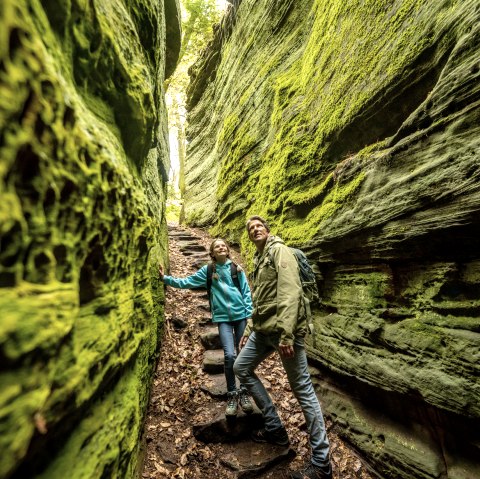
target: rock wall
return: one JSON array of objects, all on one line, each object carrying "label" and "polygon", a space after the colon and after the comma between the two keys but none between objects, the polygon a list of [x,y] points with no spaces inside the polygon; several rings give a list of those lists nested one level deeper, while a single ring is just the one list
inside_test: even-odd
[{"label": "rock wall", "polygon": [[345,436],[367,460],[380,478],[477,478],[480,474],[480,367],[480,255],[478,245],[480,229],[480,5],[474,0],[305,1],[243,0],[230,13],[211,48],[192,69],[186,185],[186,216],[190,223],[210,225],[214,233],[240,243],[249,256],[252,252],[242,227],[248,214],[263,214],[289,244],[302,247],[319,269],[322,306],[315,313],[316,334],[309,344],[323,406]]},{"label": "rock wall", "polygon": [[180,45],[180,30],[177,0],[155,2],[147,0],[110,1],[10,0],[0,2],[0,447],[0,478],[81,478],[134,477],[139,460],[140,440],[162,325],[163,295],[159,287],[156,264],[167,255],[164,209],[165,183],[169,166],[165,107],[162,82],[175,65]]}]

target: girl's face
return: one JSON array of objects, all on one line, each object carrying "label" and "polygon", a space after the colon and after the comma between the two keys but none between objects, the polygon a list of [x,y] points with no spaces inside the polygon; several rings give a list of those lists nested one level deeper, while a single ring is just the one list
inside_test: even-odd
[{"label": "girl's face", "polygon": [[229,254],[229,250],[227,245],[226,245],[224,241],[220,240],[219,240],[214,243],[213,247],[213,251],[212,251],[215,261],[219,261],[224,262]]}]

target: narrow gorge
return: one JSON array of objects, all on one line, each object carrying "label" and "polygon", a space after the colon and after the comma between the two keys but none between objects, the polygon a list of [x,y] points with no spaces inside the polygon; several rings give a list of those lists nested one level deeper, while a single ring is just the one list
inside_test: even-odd
[{"label": "narrow gorge", "polygon": [[[240,246],[245,259],[254,255],[243,226],[248,215],[262,214],[289,245],[302,248],[316,268],[322,304],[314,311],[315,333],[307,345],[317,392],[330,422],[380,479],[476,479],[480,478],[480,56],[480,5],[478,0],[232,0],[209,45],[190,69],[184,208],[185,222]],[[174,73],[181,46],[180,0],[2,0],[0,10],[0,479],[79,479],[136,478],[141,473],[143,428],[164,326],[164,291],[158,275],[158,263],[169,263],[165,197],[170,167],[165,82]]]}]

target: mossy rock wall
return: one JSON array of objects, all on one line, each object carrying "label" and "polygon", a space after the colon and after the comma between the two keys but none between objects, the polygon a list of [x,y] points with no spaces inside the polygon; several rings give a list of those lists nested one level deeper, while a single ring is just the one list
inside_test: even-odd
[{"label": "mossy rock wall", "polygon": [[158,283],[157,263],[167,257],[167,244],[164,211],[165,182],[169,166],[165,110],[162,85],[166,71],[171,72],[179,52],[180,30],[176,0],[156,1],[143,0],[111,1],[5,0],[0,5],[0,478],[133,478],[139,463],[140,440],[163,321],[162,290]]},{"label": "mossy rock wall", "polygon": [[245,0],[229,12],[228,25],[191,71],[189,145],[186,168],[186,217],[192,223],[210,225],[214,233],[241,244],[248,257],[253,252],[242,227],[248,214],[264,215],[288,244],[302,247],[319,269],[322,306],[315,314],[316,334],[309,341],[309,353],[317,368],[319,392],[326,410],[341,432],[369,462],[382,478],[478,478],[480,469],[480,369],[480,251],[477,244],[480,232],[480,5],[474,0],[305,1]]}]

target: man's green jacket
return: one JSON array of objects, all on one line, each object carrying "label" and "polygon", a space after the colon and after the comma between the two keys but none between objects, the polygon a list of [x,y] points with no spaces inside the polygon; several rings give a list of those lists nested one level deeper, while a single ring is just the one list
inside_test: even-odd
[{"label": "man's green jacket", "polygon": [[298,265],[294,255],[279,237],[269,235],[262,254],[256,253],[254,259],[254,269],[252,277],[253,293],[253,308],[252,320],[247,326],[244,335],[248,336],[252,330],[263,334],[279,336],[279,344],[286,345],[293,345],[295,338],[305,336],[307,329],[306,319],[299,315],[302,304],[302,288],[299,276]]}]

